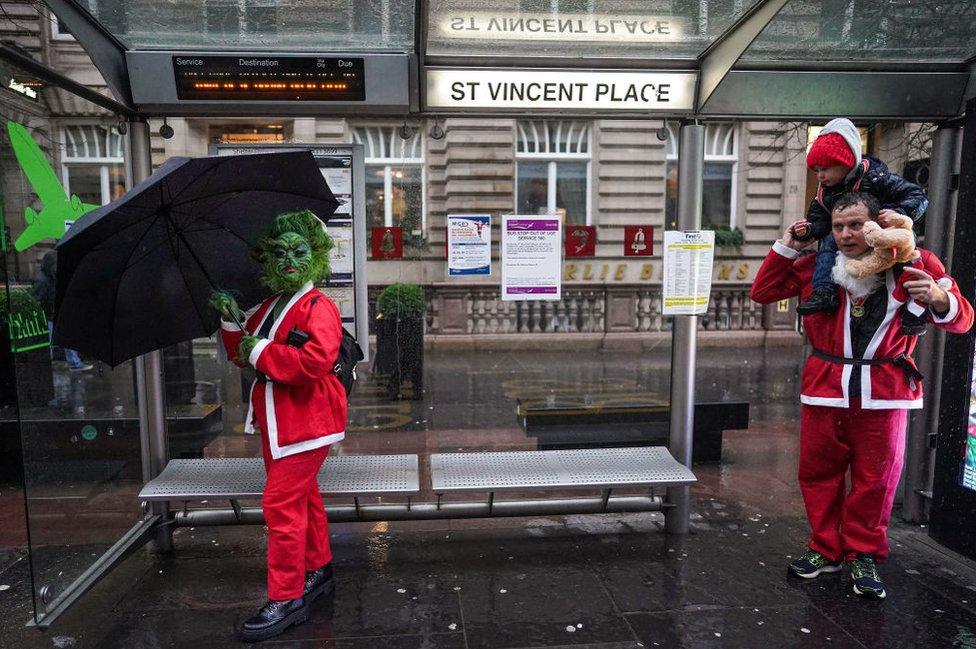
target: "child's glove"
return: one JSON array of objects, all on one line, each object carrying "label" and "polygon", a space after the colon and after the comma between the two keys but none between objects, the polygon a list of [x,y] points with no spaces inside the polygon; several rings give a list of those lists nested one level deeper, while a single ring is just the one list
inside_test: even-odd
[{"label": "child's glove", "polygon": [[812,225],[807,221],[802,221],[792,226],[791,229],[793,238],[802,242],[808,241],[812,239],[814,235]]}]

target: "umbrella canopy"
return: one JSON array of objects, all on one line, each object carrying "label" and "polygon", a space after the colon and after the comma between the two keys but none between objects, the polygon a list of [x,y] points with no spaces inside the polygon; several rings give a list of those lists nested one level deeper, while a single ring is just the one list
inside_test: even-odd
[{"label": "umbrella canopy", "polygon": [[54,341],[114,366],[126,360],[181,341],[210,335],[219,325],[219,317],[207,303],[214,288],[231,290],[244,310],[269,295],[260,280],[261,266],[251,258],[250,250],[276,214],[308,208],[325,223],[338,205],[309,151],[279,153],[197,158],[172,158],[118,200],[90,212],[76,222],[57,246],[58,263]]}]

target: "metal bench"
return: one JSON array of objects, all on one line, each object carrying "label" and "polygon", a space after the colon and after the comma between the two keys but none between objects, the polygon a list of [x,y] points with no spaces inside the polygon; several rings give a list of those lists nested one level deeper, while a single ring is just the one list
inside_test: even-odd
[{"label": "metal bench", "polygon": [[[677,462],[664,447],[633,447],[568,450],[455,453],[431,454],[431,486],[438,499],[437,506],[461,516],[515,516],[572,513],[591,513],[659,510],[665,506],[664,499],[653,494],[653,488],[688,485],[697,481],[691,470]],[[501,491],[542,490],[602,490],[602,496],[591,498],[563,498],[559,499],[495,501],[495,493]],[[488,501],[484,503],[444,503],[441,498],[447,493],[488,492]],[[615,487],[651,487],[652,493],[648,496],[610,497]]]},{"label": "metal bench", "polygon": [[[353,504],[331,504],[328,508],[329,519],[336,522],[402,520],[649,511],[661,510],[667,506],[663,497],[654,493],[653,488],[689,485],[697,480],[691,471],[676,461],[664,447],[641,447],[545,451],[449,453],[431,454],[431,486],[437,502],[412,502],[420,490],[418,455],[330,456],[317,476],[322,494],[353,496]],[[264,464],[260,458],[173,459],[159,476],[145,485],[138,497],[147,502],[184,502],[183,510],[174,513],[174,525],[181,526],[264,523],[261,507],[241,507],[239,500],[260,498],[265,484]],[[496,502],[494,496],[497,491],[541,490],[602,490],[601,496],[531,500],[517,499]],[[462,502],[443,502],[444,494],[487,491],[488,501]],[[228,500],[232,509],[189,509],[189,501]],[[651,487],[650,495],[612,497],[612,489],[620,487]],[[374,502],[360,503],[360,496],[406,496],[406,503]]]},{"label": "metal bench", "polygon": [[[239,506],[239,499],[260,499],[265,485],[265,472],[262,458],[217,458],[213,459],[172,459],[160,475],[145,485],[139,495],[140,500],[149,501],[184,502],[184,510],[176,514],[176,525],[195,525],[264,522],[260,508]],[[354,496],[354,506],[329,507],[329,517],[333,520],[361,520],[359,496],[407,495],[408,499],[420,492],[418,455],[369,455],[365,456],[329,456],[318,474],[319,491],[324,494]],[[190,510],[185,506],[190,502],[210,499],[231,501],[232,511],[210,510]]]}]

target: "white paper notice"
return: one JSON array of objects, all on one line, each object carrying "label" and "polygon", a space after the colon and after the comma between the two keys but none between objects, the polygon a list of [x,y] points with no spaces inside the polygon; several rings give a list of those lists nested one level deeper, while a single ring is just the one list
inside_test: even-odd
[{"label": "white paper notice", "polygon": [[562,225],[558,215],[504,215],[502,233],[502,285],[501,294],[502,300],[557,300],[561,299],[562,251]]},{"label": "white paper notice", "polygon": [[448,252],[448,276],[491,275],[491,215],[448,215],[447,220]]},{"label": "white paper notice", "polygon": [[684,231],[666,230],[664,234],[664,242],[663,315],[697,315],[705,313],[708,307],[712,275],[714,251],[714,231]]}]

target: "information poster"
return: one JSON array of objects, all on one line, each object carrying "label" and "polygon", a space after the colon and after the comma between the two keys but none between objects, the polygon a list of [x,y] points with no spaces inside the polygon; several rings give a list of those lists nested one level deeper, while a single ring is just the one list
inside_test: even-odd
[{"label": "information poster", "polygon": [[557,300],[561,299],[562,253],[562,223],[558,215],[505,215],[503,219],[502,238],[502,281],[501,294],[502,300]]},{"label": "information poster", "polygon": [[664,237],[663,315],[700,315],[707,311],[710,293],[714,253],[714,231],[687,231],[665,230]]},{"label": "information poster", "polygon": [[448,277],[458,276],[491,275],[491,215],[447,215]]}]

